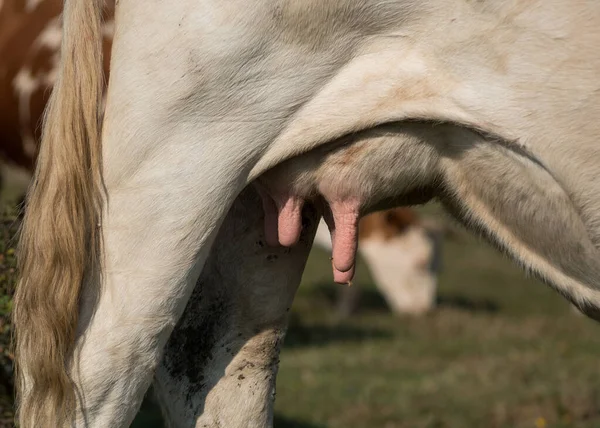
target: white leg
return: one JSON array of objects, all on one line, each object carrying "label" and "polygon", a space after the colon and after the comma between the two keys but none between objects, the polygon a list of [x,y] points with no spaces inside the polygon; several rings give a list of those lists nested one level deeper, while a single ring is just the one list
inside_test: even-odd
[{"label": "white leg", "polygon": [[[156,116],[169,107],[163,102],[154,102],[152,111],[147,110],[139,96],[125,103],[121,80],[114,74],[110,84],[117,88],[108,99],[104,140],[105,181],[108,195],[108,202],[102,225],[104,265],[101,285],[91,282],[84,286],[77,347],[72,370],[79,400],[78,419],[86,422],[86,427],[124,427],[131,424],[160,359],[162,349],[181,314],[208,255],[215,235],[232,202],[244,185],[243,154],[223,156],[216,152],[204,153],[205,145],[197,144],[198,128],[155,126]],[[204,144],[213,144],[208,126],[204,131]],[[128,85],[130,93],[136,87]],[[146,115],[138,115],[141,109]]]},{"label": "white leg", "polygon": [[[100,293],[95,292],[96,286],[84,288],[79,340],[72,374],[78,387],[81,408],[85,410],[85,421],[92,427],[114,427],[127,426],[133,418],[150,381],[161,354],[161,350],[183,309],[208,253],[222,210],[228,206],[228,200],[204,199],[206,206],[221,205],[220,209],[199,211],[184,202],[175,206],[169,201],[169,197],[161,192],[150,199],[133,189],[124,193],[113,192],[109,210],[104,226],[106,268]],[[197,222],[200,213],[211,217],[204,217],[204,225],[198,227]],[[155,196],[166,204],[153,204]]]},{"label": "white leg", "polygon": [[165,349],[164,358],[156,374],[155,389],[171,427],[218,427],[239,428],[272,426],[272,409],[279,350],[287,324],[287,315],[302,274],[318,219],[315,209],[306,206],[303,215],[304,229],[298,244],[291,248],[265,246],[261,203],[253,189],[247,189],[235,202],[216,239],[212,251],[181,320],[175,329]]}]

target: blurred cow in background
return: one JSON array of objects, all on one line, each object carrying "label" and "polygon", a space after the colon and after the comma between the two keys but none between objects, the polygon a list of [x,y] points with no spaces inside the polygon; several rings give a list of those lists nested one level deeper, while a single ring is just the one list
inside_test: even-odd
[{"label": "blurred cow in background", "polygon": [[[50,90],[56,79],[61,39],[61,20],[62,0],[23,1],[19,0],[0,0],[0,161],[32,172],[41,130],[40,123]],[[400,208],[370,215],[361,221],[361,237],[360,252],[370,271],[378,288],[393,312],[401,314],[421,314],[431,309],[435,301],[436,280],[435,261],[438,256],[437,239],[420,224],[417,214],[409,208]],[[114,22],[114,1],[108,1],[103,29],[104,69],[108,76]],[[357,287],[342,291],[340,310],[344,316],[357,309]],[[326,249],[332,247],[328,232],[321,226],[314,243]]]},{"label": "blurred cow in background", "polygon": [[[423,221],[414,210],[407,208],[396,208],[371,214],[360,220],[359,227],[359,246],[358,251],[367,266],[378,289],[393,312],[397,314],[414,315],[421,315],[429,311],[436,305],[437,275],[440,268],[442,231],[438,225]],[[361,286],[343,287],[338,305],[339,314],[343,317],[349,315],[357,309]],[[321,220],[313,243],[327,250],[331,250],[331,238],[325,222]]]}]

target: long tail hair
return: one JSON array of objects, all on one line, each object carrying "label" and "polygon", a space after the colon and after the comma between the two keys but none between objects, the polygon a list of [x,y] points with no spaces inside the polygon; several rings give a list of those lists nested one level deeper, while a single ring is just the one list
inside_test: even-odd
[{"label": "long tail hair", "polygon": [[60,427],[68,425],[76,407],[75,389],[66,369],[73,350],[78,319],[80,293],[84,276],[97,266],[100,250],[98,225],[101,219],[102,201],[100,110],[103,84],[101,27],[103,0],[66,0],[63,13],[63,35],[58,76],[45,113],[41,143],[34,177],[28,194],[18,251],[21,278],[17,286],[13,309],[14,343],[19,424],[21,428]]}]

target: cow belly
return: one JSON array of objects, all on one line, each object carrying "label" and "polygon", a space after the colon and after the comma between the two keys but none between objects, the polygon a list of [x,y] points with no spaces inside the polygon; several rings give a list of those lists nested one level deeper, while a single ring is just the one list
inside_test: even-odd
[{"label": "cow belly", "polygon": [[401,123],[371,130],[347,140],[293,159],[264,174],[259,180],[276,199],[294,198],[310,200],[322,205],[332,235],[334,279],[338,282],[349,282],[352,278],[358,241],[358,218],[386,201],[399,202],[404,196],[422,188],[429,189],[470,229],[483,234],[493,243],[565,295],[582,310],[590,312],[589,302],[595,300],[600,288],[600,254],[589,229],[590,220],[583,217],[569,191],[535,155],[493,136],[488,136],[462,126]]}]

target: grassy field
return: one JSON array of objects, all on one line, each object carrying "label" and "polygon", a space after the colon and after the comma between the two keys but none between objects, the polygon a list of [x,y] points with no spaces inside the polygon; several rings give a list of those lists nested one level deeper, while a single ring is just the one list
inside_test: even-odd
[{"label": "grassy field", "polygon": [[374,291],[366,274],[359,285],[365,288],[368,306],[358,315],[343,324],[334,325],[326,314],[332,312],[318,285],[328,280],[327,259],[314,254],[294,310],[295,319],[281,359],[276,410],[281,419],[280,427],[424,427],[600,427],[600,374],[597,369],[600,344],[597,325],[573,313],[568,305],[539,283],[527,279],[492,251],[471,240],[446,243],[445,270],[441,278],[439,310],[431,315],[417,320],[392,318]]},{"label": "grassy field", "polygon": [[[290,328],[281,358],[276,404],[276,428],[283,428],[451,428],[493,428],[600,427],[600,343],[599,326],[572,311],[568,304],[545,286],[524,276],[520,271],[489,247],[464,234],[445,241],[438,310],[418,320],[393,317],[374,287],[365,266],[360,264],[355,286],[362,291],[361,307],[357,314],[342,322],[335,318],[335,297],[340,288],[332,284],[328,255],[318,250],[312,252],[292,313]],[[161,428],[156,408],[148,401],[134,424],[135,428]]]},{"label": "grassy field", "polygon": [[[282,355],[277,387],[275,427],[280,428],[472,428],[491,428],[600,427],[600,344],[599,325],[574,313],[566,302],[541,283],[524,277],[523,273],[489,247],[465,234],[445,242],[443,269],[440,280],[439,307],[433,314],[420,319],[405,319],[392,316],[376,291],[364,265],[360,266],[356,284],[362,292],[361,311],[344,322],[337,321],[333,311],[337,287],[332,284],[328,255],[316,249],[312,252],[292,314],[291,325]],[[153,410],[148,406],[135,427],[161,426],[151,424]]]}]

